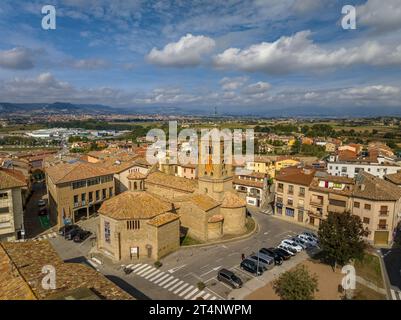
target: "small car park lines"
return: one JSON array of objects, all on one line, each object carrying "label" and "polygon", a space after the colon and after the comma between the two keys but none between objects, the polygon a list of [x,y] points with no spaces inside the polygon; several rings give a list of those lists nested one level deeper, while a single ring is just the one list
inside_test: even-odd
[{"label": "small car park lines", "polygon": [[139,263],[137,264],[130,264],[123,267],[127,275],[131,273],[143,278],[160,287],[167,290],[182,299],[187,300],[195,300],[199,298],[206,300],[214,300],[218,299],[215,295],[206,288],[200,291],[195,285],[192,285],[178,278],[173,275],[168,271],[164,272],[156,268],[151,265],[144,263]]},{"label": "small car park lines", "polygon": [[49,239],[58,237],[56,232],[51,232],[53,233],[50,233],[38,236],[34,238],[33,237],[33,241],[40,241]]}]

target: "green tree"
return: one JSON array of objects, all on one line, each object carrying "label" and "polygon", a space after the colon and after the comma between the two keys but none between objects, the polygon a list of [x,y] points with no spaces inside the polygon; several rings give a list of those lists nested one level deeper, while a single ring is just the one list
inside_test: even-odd
[{"label": "green tree", "polygon": [[363,238],[366,234],[361,220],[359,216],[353,215],[349,212],[341,213],[329,212],[327,219],[322,221],[320,224],[318,233],[320,245],[322,249],[322,253],[324,258],[335,267],[338,262],[341,265],[345,265],[352,259],[361,259],[363,256],[365,245]]},{"label": "green tree", "polygon": [[294,270],[283,273],[278,279],[273,282],[273,288],[278,296],[283,300],[310,300],[314,299],[314,294],[318,289],[318,282],[316,274],[310,274],[307,268],[303,265],[298,265]]}]

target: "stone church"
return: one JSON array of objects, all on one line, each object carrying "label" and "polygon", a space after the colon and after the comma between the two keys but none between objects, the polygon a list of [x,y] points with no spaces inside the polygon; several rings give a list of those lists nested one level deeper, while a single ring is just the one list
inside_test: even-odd
[{"label": "stone church", "polygon": [[128,176],[128,190],[104,202],[98,211],[100,217],[98,235],[98,249],[116,261],[125,260],[133,261],[143,258],[150,258],[156,260],[179,248],[180,244],[180,238],[187,236],[202,242],[214,241],[222,238],[227,235],[240,235],[246,232],[246,202],[236,192],[233,188],[233,174],[231,165],[224,162],[223,143],[220,143],[219,161],[212,162],[212,148],[206,149],[206,164],[199,163],[198,168],[199,176],[198,180],[194,180],[178,177],[157,171],[146,174],[134,173]]}]

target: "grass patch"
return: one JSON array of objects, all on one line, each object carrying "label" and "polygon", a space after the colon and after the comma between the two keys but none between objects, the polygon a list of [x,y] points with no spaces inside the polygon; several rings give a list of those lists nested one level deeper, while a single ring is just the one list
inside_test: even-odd
[{"label": "grass patch", "polygon": [[181,244],[181,246],[187,246],[192,245],[201,244],[202,242],[192,238],[187,235],[185,237],[181,238],[180,242]]},{"label": "grass patch", "polygon": [[386,296],[371,289],[359,283],[357,283],[353,298],[353,300],[386,300]]},{"label": "grass patch", "polygon": [[362,260],[356,260],[354,265],[356,270],[356,274],[361,277],[373,283],[379,287],[384,288],[381,270],[380,261],[378,257],[367,253],[366,252]]}]

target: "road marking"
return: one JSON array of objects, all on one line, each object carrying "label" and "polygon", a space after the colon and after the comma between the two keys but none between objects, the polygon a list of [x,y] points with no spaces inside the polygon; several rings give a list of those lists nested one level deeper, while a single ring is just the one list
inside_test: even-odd
[{"label": "road marking", "polygon": [[218,267],[213,268],[209,271],[199,276],[202,277],[205,275],[210,273],[211,272],[219,270],[221,267],[222,266],[218,266]]},{"label": "road marking", "polygon": [[157,270],[149,274],[144,278],[147,279],[155,275],[161,271],[157,269]]},{"label": "road marking", "polygon": [[201,269],[205,268],[210,265],[208,264],[206,265],[205,265],[199,268]]},{"label": "road marking", "polygon": [[180,269],[184,268],[186,265],[185,263],[185,265],[181,265],[181,266],[173,268],[168,270],[169,273],[173,273],[179,270]]},{"label": "road marking", "polygon": [[223,258],[220,258],[215,261],[218,262],[219,262],[223,260]]},{"label": "road marking", "polygon": [[206,301],[211,295],[210,293],[206,293],[207,294],[203,297]]},{"label": "road marking", "polygon": [[[154,269],[152,266],[149,266],[143,269],[139,272],[138,271],[137,275],[141,275],[147,271],[151,270],[150,271]],[[135,270],[134,273],[136,273]]]},{"label": "road marking", "polygon": [[195,295],[191,300],[195,300],[199,297],[200,297],[205,294],[205,291],[201,291],[201,292]]},{"label": "road marking", "polygon": [[180,280],[178,283],[171,287],[168,291],[172,291],[173,290],[179,286],[183,283],[183,280]]},{"label": "road marking", "polygon": [[159,278],[155,281],[153,283],[157,284],[158,283],[170,275],[168,274],[164,274],[163,276]]},{"label": "road marking", "polygon": [[159,286],[162,286],[173,279],[175,278],[172,276],[169,277],[163,281],[159,283]]},{"label": "road marking", "polygon": [[132,266],[129,268],[133,270],[133,271],[141,267],[147,266],[144,264],[137,264]]},{"label": "road marking", "polygon": [[164,272],[161,272],[149,280],[150,281],[152,282],[161,276],[164,275]]},{"label": "road marking", "polygon": [[190,297],[200,291],[197,289],[199,288],[195,288],[194,290],[187,294],[184,298],[184,300],[188,300]]},{"label": "road marking", "polygon": [[392,289],[390,289],[391,295],[392,296],[392,300],[401,300],[401,292],[396,291]]},{"label": "road marking", "polygon": [[226,249],[229,248],[225,245],[221,245],[222,248]]},{"label": "road marking", "polygon": [[154,271],[158,269],[155,268],[150,268],[152,269],[148,270],[141,275],[143,277],[144,277],[149,274],[154,272]]},{"label": "road marking", "polygon": [[190,286],[179,294],[180,298],[181,297],[185,294],[191,290],[195,289],[194,288],[194,286],[192,285]]},{"label": "road marking", "polygon": [[179,280],[177,277],[176,279],[175,279],[167,284],[162,288],[166,289],[169,288],[171,286]]},{"label": "road marking", "polygon": [[176,294],[182,290],[189,285],[188,283],[184,283],[183,285],[176,290],[175,289],[174,294]]},{"label": "road marking", "polygon": [[231,253],[227,256],[238,255],[240,254],[237,252],[233,252]]},{"label": "road marking", "polygon": [[216,297],[214,296],[209,300],[216,300]]}]

